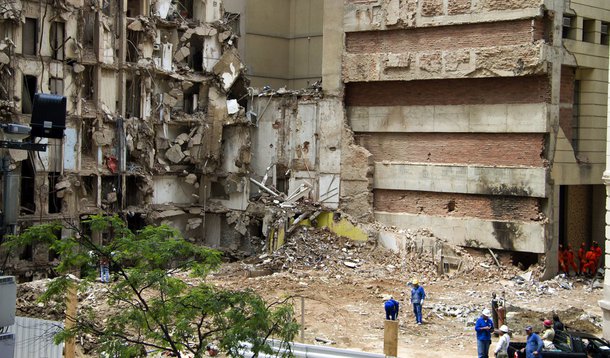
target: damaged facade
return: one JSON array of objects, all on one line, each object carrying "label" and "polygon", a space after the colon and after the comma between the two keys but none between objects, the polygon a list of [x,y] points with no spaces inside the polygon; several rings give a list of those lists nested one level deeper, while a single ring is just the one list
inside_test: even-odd
[{"label": "damaged facade", "polygon": [[371,195],[375,218],[382,223],[406,229],[428,228],[437,236],[455,244],[520,252],[515,259],[528,265],[546,256],[546,276],[557,273],[557,248],[560,243],[574,247],[604,238],[603,189],[601,180],[604,164],[606,90],[603,84],[607,80],[609,4],[601,1],[545,1],[397,0],[377,1],[347,0],[343,9],[345,45],[342,64],[347,120],[358,144],[368,150],[374,164],[363,162],[373,173],[373,191]]},{"label": "damaged facade", "polygon": [[[219,1],[128,0],[125,4],[102,0],[64,0],[53,6],[32,1],[10,2],[0,10],[1,113],[4,121],[28,123],[34,92],[59,93],[68,97],[68,121],[64,141],[50,139],[48,151],[36,155],[10,150],[14,168],[22,174],[20,225],[65,218],[78,222],[84,215],[101,211],[121,213],[134,229],[148,223],[171,223],[192,240],[243,256],[262,246],[275,247],[292,228],[291,220],[310,220],[325,208],[339,209],[362,222],[377,221],[403,229],[426,229],[454,244],[520,252],[517,262],[534,263],[546,254],[547,275],[556,273],[558,243],[578,245],[604,236],[602,171],[604,158],[609,6],[601,1],[518,0],[511,1],[473,0],[292,0],[281,24],[267,22],[268,32],[263,31],[266,17],[245,1],[225,0],[230,11]],[[44,248],[28,248],[11,262],[21,275],[32,275],[31,268],[52,259]],[[283,59],[273,74],[257,64],[276,51]],[[254,71],[260,88],[250,88],[244,71]],[[303,197],[313,204],[305,210],[294,206]],[[309,9],[308,16],[299,16],[300,9]]]},{"label": "damaged facade", "polygon": [[[39,92],[64,95],[68,103],[65,135],[63,140],[37,138],[37,142],[49,144],[47,152],[9,151],[12,171],[20,174],[20,205],[17,232],[30,225],[53,220],[63,220],[87,230],[80,222],[92,213],[118,213],[134,229],[153,223],[167,223],[179,229],[187,239],[222,250],[238,258],[259,251],[266,245],[275,246],[291,228],[288,217],[316,218],[321,212],[317,204],[305,213],[296,209],[295,201],[307,198],[333,208],[339,202],[340,135],[335,128],[342,128],[343,108],[337,99],[331,104],[323,99],[319,82],[320,66],[311,67],[311,86],[298,92],[250,88],[238,47],[240,29],[235,14],[225,10],[221,1],[130,0],[117,2],[104,0],[66,0],[52,3],[32,1],[5,2],[0,9],[0,54],[2,122],[30,124],[34,94]],[[5,267],[22,281],[47,275],[55,255],[45,247],[27,247],[21,252],[12,254]],[[271,205],[253,203],[262,194],[272,197]],[[337,125],[330,126],[328,118],[336,119]],[[102,244],[106,237],[96,237]]]}]

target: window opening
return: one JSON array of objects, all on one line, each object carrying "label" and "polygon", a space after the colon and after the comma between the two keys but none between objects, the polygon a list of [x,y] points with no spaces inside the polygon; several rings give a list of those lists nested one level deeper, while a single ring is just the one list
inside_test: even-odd
[{"label": "window opening", "polygon": [[22,97],[21,95],[22,113],[25,114],[32,114],[33,101],[34,97],[37,87],[37,77],[29,75],[24,75],[22,81]]},{"label": "window opening", "polygon": [[26,18],[22,28],[22,55],[37,55],[37,47],[38,32],[37,19],[33,18]]},{"label": "window opening", "polygon": [[65,31],[65,24],[62,22],[52,22],[50,30],[50,43],[52,51],[52,58],[56,60],[64,60],[64,53]]}]

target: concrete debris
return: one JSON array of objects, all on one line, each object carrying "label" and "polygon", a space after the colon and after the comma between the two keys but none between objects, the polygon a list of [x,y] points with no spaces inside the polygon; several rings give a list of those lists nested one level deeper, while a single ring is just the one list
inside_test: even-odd
[{"label": "concrete debris", "polygon": [[178,163],[179,163],[186,157],[181,148],[179,144],[176,144],[172,146],[165,152],[165,157],[173,163],[177,164]]},{"label": "concrete debris", "polygon": [[240,108],[238,103],[237,100],[233,99],[229,99],[231,100],[227,100],[227,110],[229,115],[231,115],[237,113],[238,113]]},{"label": "concrete debris", "polygon": [[186,176],[185,181],[187,183],[193,185],[197,182],[197,175],[191,173]]},{"label": "concrete debris", "polygon": [[0,64],[8,64],[10,63],[10,59],[9,59],[8,55],[3,52],[0,52]]},{"label": "concrete debris", "polygon": [[229,90],[240,75],[244,68],[244,66],[240,59],[236,49],[232,49],[225,52],[220,59],[213,69],[213,72],[220,77],[222,82],[222,86],[225,91]]},{"label": "concrete debris", "polygon": [[76,63],[73,65],[73,69],[74,73],[78,73],[76,74],[83,72],[85,70],[85,66],[81,65],[81,64]]}]

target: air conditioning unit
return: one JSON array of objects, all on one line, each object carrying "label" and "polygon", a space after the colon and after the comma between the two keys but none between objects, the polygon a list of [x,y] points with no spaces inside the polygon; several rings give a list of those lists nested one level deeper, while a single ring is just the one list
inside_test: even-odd
[{"label": "air conditioning unit", "polygon": [[568,16],[564,16],[563,19],[563,27],[572,27],[572,22],[573,18]]},{"label": "air conditioning unit", "polygon": [[[13,276],[0,276],[0,327],[7,327],[12,325],[15,323],[16,303],[16,293],[17,289],[15,279]],[[0,357],[4,357],[2,354]]]}]

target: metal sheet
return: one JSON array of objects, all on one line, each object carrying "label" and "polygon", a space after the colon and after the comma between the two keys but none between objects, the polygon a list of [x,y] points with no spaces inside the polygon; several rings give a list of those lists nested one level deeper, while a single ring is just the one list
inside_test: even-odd
[{"label": "metal sheet", "polygon": [[63,352],[63,344],[57,345],[53,344],[53,338],[55,334],[63,329],[63,322],[44,320],[25,317],[16,317],[14,325],[8,327],[8,331],[15,334],[15,345],[14,358],[30,358],[34,357],[41,358],[62,358]]}]

